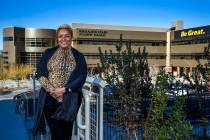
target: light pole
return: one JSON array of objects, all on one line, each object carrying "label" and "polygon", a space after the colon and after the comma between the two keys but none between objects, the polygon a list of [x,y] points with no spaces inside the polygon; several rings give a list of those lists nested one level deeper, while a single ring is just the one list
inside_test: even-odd
[{"label": "light pole", "polygon": [[167,33],[166,48],[166,61],[165,72],[167,73],[171,73],[172,72],[171,61],[171,31],[173,31],[177,28],[175,27],[171,27],[168,31],[167,29]]}]

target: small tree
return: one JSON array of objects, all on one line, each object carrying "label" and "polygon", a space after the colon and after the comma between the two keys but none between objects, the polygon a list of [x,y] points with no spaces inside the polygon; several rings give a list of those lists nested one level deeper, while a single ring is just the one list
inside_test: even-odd
[{"label": "small tree", "polygon": [[122,128],[126,129],[127,134],[130,136],[134,134],[135,136],[138,129],[143,128],[144,121],[140,119],[146,118],[145,108],[141,108],[145,98],[150,96],[150,87],[151,85],[149,75],[149,70],[147,60],[147,54],[144,47],[141,52],[140,47],[136,53],[131,47],[131,42],[126,44],[124,49],[123,46],[122,36],[121,34],[119,43],[116,47],[116,53],[113,53],[110,49],[109,54],[106,50],[103,54],[99,47],[101,66],[100,64],[99,67],[101,73],[101,77],[107,81],[109,85],[111,85],[113,89],[113,94],[105,96],[105,101],[111,103],[114,107],[114,113],[118,119],[115,120],[118,126]]},{"label": "small tree", "polygon": [[0,87],[0,91],[3,91],[4,83],[6,79],[7,81],[8,76],[7,69],[4,67],[2,58],[0,58],[0,79],[1,83]]},{"label": "small tree", "polygon": [[[194,70],[193,73],[192,78],[193,76],[193,82],[188,76],[184,75],[186,79],[190,82],[190,86],[195,88],[196,94],[196,99],[194,105],[196,108],[196,119],[199,120],[200,126],[201,124],[204,129],[204,139],[207,139],[208,133],[208,119],[204,112],[205,112],[205,109],[209,107],[208,106],[204,104],[206,98],[204,97],[206,96],[204,91],[206,90],[207,91],[210,78],[210,57],[209,53],[210,45],[209,43],[208,46],[204,48],[204,52],[203,54],[207,61],[208,62],[204,65],[201,64],[199,57],[196,58],[198,64]],[[190,99],[190,96],[188,96],[190,101],[191,100],[193,99]],[[192,115],[193,117],[193,114]]]},{"label": "small tree", "polygon": [[152,140],[150,139],[157,140],[181,140],[185,139],[190,136],[192,129],[191,125],[190,124],[186,119],[186,114],[185,116],[184,109],[185,97],[181,96],[176,96],[174,102],[172,106],[168,106],[167,103],[168,99],[168,95],[166,94],[168,91],[168,80],[170,76],[162,72],[157,76],[157,81],[156,88],[153,89],[152,96],[152,103],[150,106],[150,111],[149,111],[145,126],[145,139]]},{"label": "small tree", "polygon": [[33,69],[34,68],[29,65],[23,64],[18,64],[11,66],[9,69],[9,78],[12,79],[17,80],[18,84],[18,88],[19,86],[19,81],[24,79],[31,74],[32,74]]},{"label": "small tree", "polygon": [[[207,59],[207,63],[204,65],[201,64],[199,59],[197,59],[198,63],[197,67],[195,69],[193,76],[195,83],[194,87],[195,86],[197,98],[197,103],[198,109],[197,111],[200,116],[199,120],[204,129],[204,138],[207,138],[208,134],[208,119],[204,112],[207,107],[208,106],[204,106],[203,102],[205,102],[205,99],[207,99],[203,97],[207,95],[204,94],[204,91],[208,89],[210,80],[210,57],[209,53],[210,47],[210,42],[207,47],[204,48],[204,53],[203,53],[205,58]],[[205,85],[204,83],[205,81]]]}]

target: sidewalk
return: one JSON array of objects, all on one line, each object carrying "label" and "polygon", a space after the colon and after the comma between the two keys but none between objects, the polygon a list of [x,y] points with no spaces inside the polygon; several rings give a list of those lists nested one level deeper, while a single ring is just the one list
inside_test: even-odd
[{"label": "sidewalk", "polygon": [[23,120],[20,115],[15,114],[14,109],[14,105],[13,100],[9,99],[4,99],[6,100],[0,100],[0,139],[3,140],[27,140],[28,138],[26,130],[24,126]]},{"label": "sidewalk", "polygon": [[[14,112],[15,106],[13,100],[13,96],[14,96],[22,92],[25,92],[29,90],[28,88],[24,88],[8,94],[0,95],[0,140],[28,140],[29,138],[28,134],[27,133],[26,127],[31,127],[31,121],[26,121],[24,122],[23,118],[24,117],[19,114],[15,114],[15,110]],[[72,137],[72,140],[76,140],[77,138],[74,134]],[[40,140],[41,139],[39,135],[38,138],[38,140]]]}]

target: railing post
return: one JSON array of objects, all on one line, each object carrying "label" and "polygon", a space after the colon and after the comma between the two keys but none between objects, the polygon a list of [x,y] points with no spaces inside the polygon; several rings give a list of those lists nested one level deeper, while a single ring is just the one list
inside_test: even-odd
[{"label": "railing post", "polygon": [[[78,110],[77,123],[78,128],[86,130],[85,131],[85,135],[84,139],[87,140],[91,139],[90,138],[90,95],[89,93],[85,93],[84,95],[83,93],[84,98],[85,112],[85,125],[82,124],[81,117],[82,117],[81,112],[81,108],[83,107],[80,107],[79,112]],[[81,137],[79,133],[78,135],[78,139]]]},{"label": "railing post", "polygon": [[98,136],[98,140],[103,140],[103,89],[104,88],[100,87],[99,102],[98,101],[99,105],[99,119],[98,120],[99,124],[98,122],[99,126],[99,131],[97,132],[99,132]]},{"label": "railing post", "polygon": [[80,130],[78,129],[81,129],[81,126],[78,126],[81,125],[81,116],[82,118],[81,113],[82,109],[82,105],[81,105],[78,111],[77,118],[76,123],[77,121],[77,127],[78,125],[77,129],[77,139],[79,140],[80,139],[80,135],[79,137],[80,131],[79,133]]},{"label": "railing post", "polygon": [[89,140],[90,138],[90,99],[89,95],[86,94],[85,97],[85,127],[86,125],[85,134],[85,140]]},{"label": "railing post", "polygon": [[[94,77],[89,77],[86,79],[86,83],[91,85],[89,87],[96,86],[99,88],[99,94],[97,91],[95,92],[90,88],[89,90],[83,89],[84,102],[83,104],[85,108],[85,116],[82,116],[82,114],[81,106],[78,112],[77,118],[78,132],[78,139],[88,140],[92,138],[92,136],[90,132],[91,125],[95,125],[92,127],[96,129],[92,130],[95,131],[95,135],[93,135],[93,139],[99,140],[103,140],[103,100],[104,88],[107,84],[107,83],[101,80]],[[91,112],[92,111],[97,114],[95,114],[96,116],[96,121],[92,122],[91,121],[90,117],[92,117]],[[82,125],[81,118],[84,117],[85,119],[85,125]],[[96,104],[96,113],[94,109],[92,110],[90,110],[90,108],[95,107]],[[82,129],[86,132],[84,134],[80,132],[80,129]],[[96,99],[94,98],[93,97],[95,97],[96,95]]]},{"label": "railing post", "polygon": [[36,80],[35,82],[36,78],[36,73],[34,72],[32,76],[33,82],[33,96],[34,94],[33,99],[33,110],[34,120],[35,120],[36,106],[36,92],[35,94],[36,90]]},{"label": "railing post", "polygon": [[41,133],[41,140],[47,140],[46,137],[46,135],[42,135]]}]

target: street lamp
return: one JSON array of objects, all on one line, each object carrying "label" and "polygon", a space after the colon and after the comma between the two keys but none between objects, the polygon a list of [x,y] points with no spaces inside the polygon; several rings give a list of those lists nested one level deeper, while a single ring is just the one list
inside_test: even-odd
[{"label": "street lamp", "polygon": [[171,61],[171,31],[173,31],[177,28],[175,27],[171,27],[171,28],[167,30],[167,34],[166,47],[166,61],[165,72],[167,73],[171,73],[172,72]]}]

